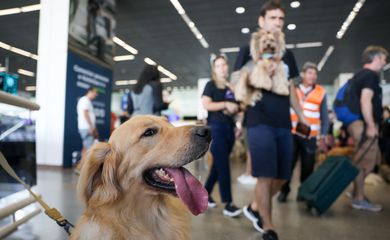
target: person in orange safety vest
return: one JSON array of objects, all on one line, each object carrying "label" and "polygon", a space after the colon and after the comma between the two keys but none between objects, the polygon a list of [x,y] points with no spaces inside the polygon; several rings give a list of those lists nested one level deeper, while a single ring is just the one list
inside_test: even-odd
[{"label": "person in orange safety vest", "polygon": [[[298,122],[298,118],[293,109],[290,109],[292,125],[293,141],[293,170],[299,157],[301,161],[300,183],[304,182],[311,173],[313,172],[315,160],[315,154],[317,147],[317,139],[319,144],[320,150],[326,151],[325,137],[328,131],[329,124],[326,95],[325,89],[317,83],[318,71],[316,64],[307,61],[303,66],[301,72],[301,76],[302,80],[296,89],[297,95],[301,105],[303,113],[307,121],[310,125],[311,132],[309,137],[305,137],[296,132],[296,126]],[[286,202],[290,189],[290,180],[283,185],[283,186],[278,196],[278,202]]]}]

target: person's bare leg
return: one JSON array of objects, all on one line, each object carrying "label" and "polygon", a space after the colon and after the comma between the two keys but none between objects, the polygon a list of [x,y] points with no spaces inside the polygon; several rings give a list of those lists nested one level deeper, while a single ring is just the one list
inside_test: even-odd
[{"label": "person's bare leg", "polygon": [[272,181],[271,198],[277,194],[280,190],[283,185],[286,181],[287,180],[279,179],[273,179]]},{"label": "person's bare leg", "polygon": [[250,152],[248,151],[246,151],[246,168],[245,173],[246,175],[250,175],[251,177],[252,173],[252,166]]},{"label": "person's bare leg", "polygon": [[272,204],[271,197],[272,179],[270,178],[258,178],[255,191],[255,197],[257,205],[257,209],[261,217],[262,217],[264,230],[273,229],[272,220]]}]

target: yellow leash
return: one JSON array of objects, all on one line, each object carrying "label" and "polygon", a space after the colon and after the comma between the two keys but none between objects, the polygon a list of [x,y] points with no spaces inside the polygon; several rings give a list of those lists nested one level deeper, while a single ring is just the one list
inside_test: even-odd
[{"label": "yellow leash", "polygon": [[34,193],[31,189],[23,180],[19,178],[7,161],[2,153],[0,151],[0,164],[5,171],[12,177],[23,185],[45,210],[45,214],[55,221],[59,226],[63,227],[66,232],[70,235],[70,227],[74,228],[74,226],[64,218],[58,210],[54,208],[50,208],[38,195]]}]

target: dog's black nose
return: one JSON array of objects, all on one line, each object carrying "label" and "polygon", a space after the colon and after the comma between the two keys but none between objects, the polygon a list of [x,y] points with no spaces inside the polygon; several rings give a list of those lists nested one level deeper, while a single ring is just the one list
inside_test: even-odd
[{"label": "dog's black nose", "polygon": [[196,127],[195,131],[195,135],[202,138],[206,138],[207,141],[210,141],[211,139],[211,131],[209,127],[201,126],[203,127]]}]

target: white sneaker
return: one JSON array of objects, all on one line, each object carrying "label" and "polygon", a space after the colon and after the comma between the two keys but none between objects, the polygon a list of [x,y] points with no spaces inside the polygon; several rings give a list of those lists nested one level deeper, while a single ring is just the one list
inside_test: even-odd
[{"label": "white sneaker", "polygon": [[255,185],[257,181],[257,178],[253,177],[253,176],[245,174],[241,174],[243,175],[240,175],[237,179],[239,183],[246,185]]}]

